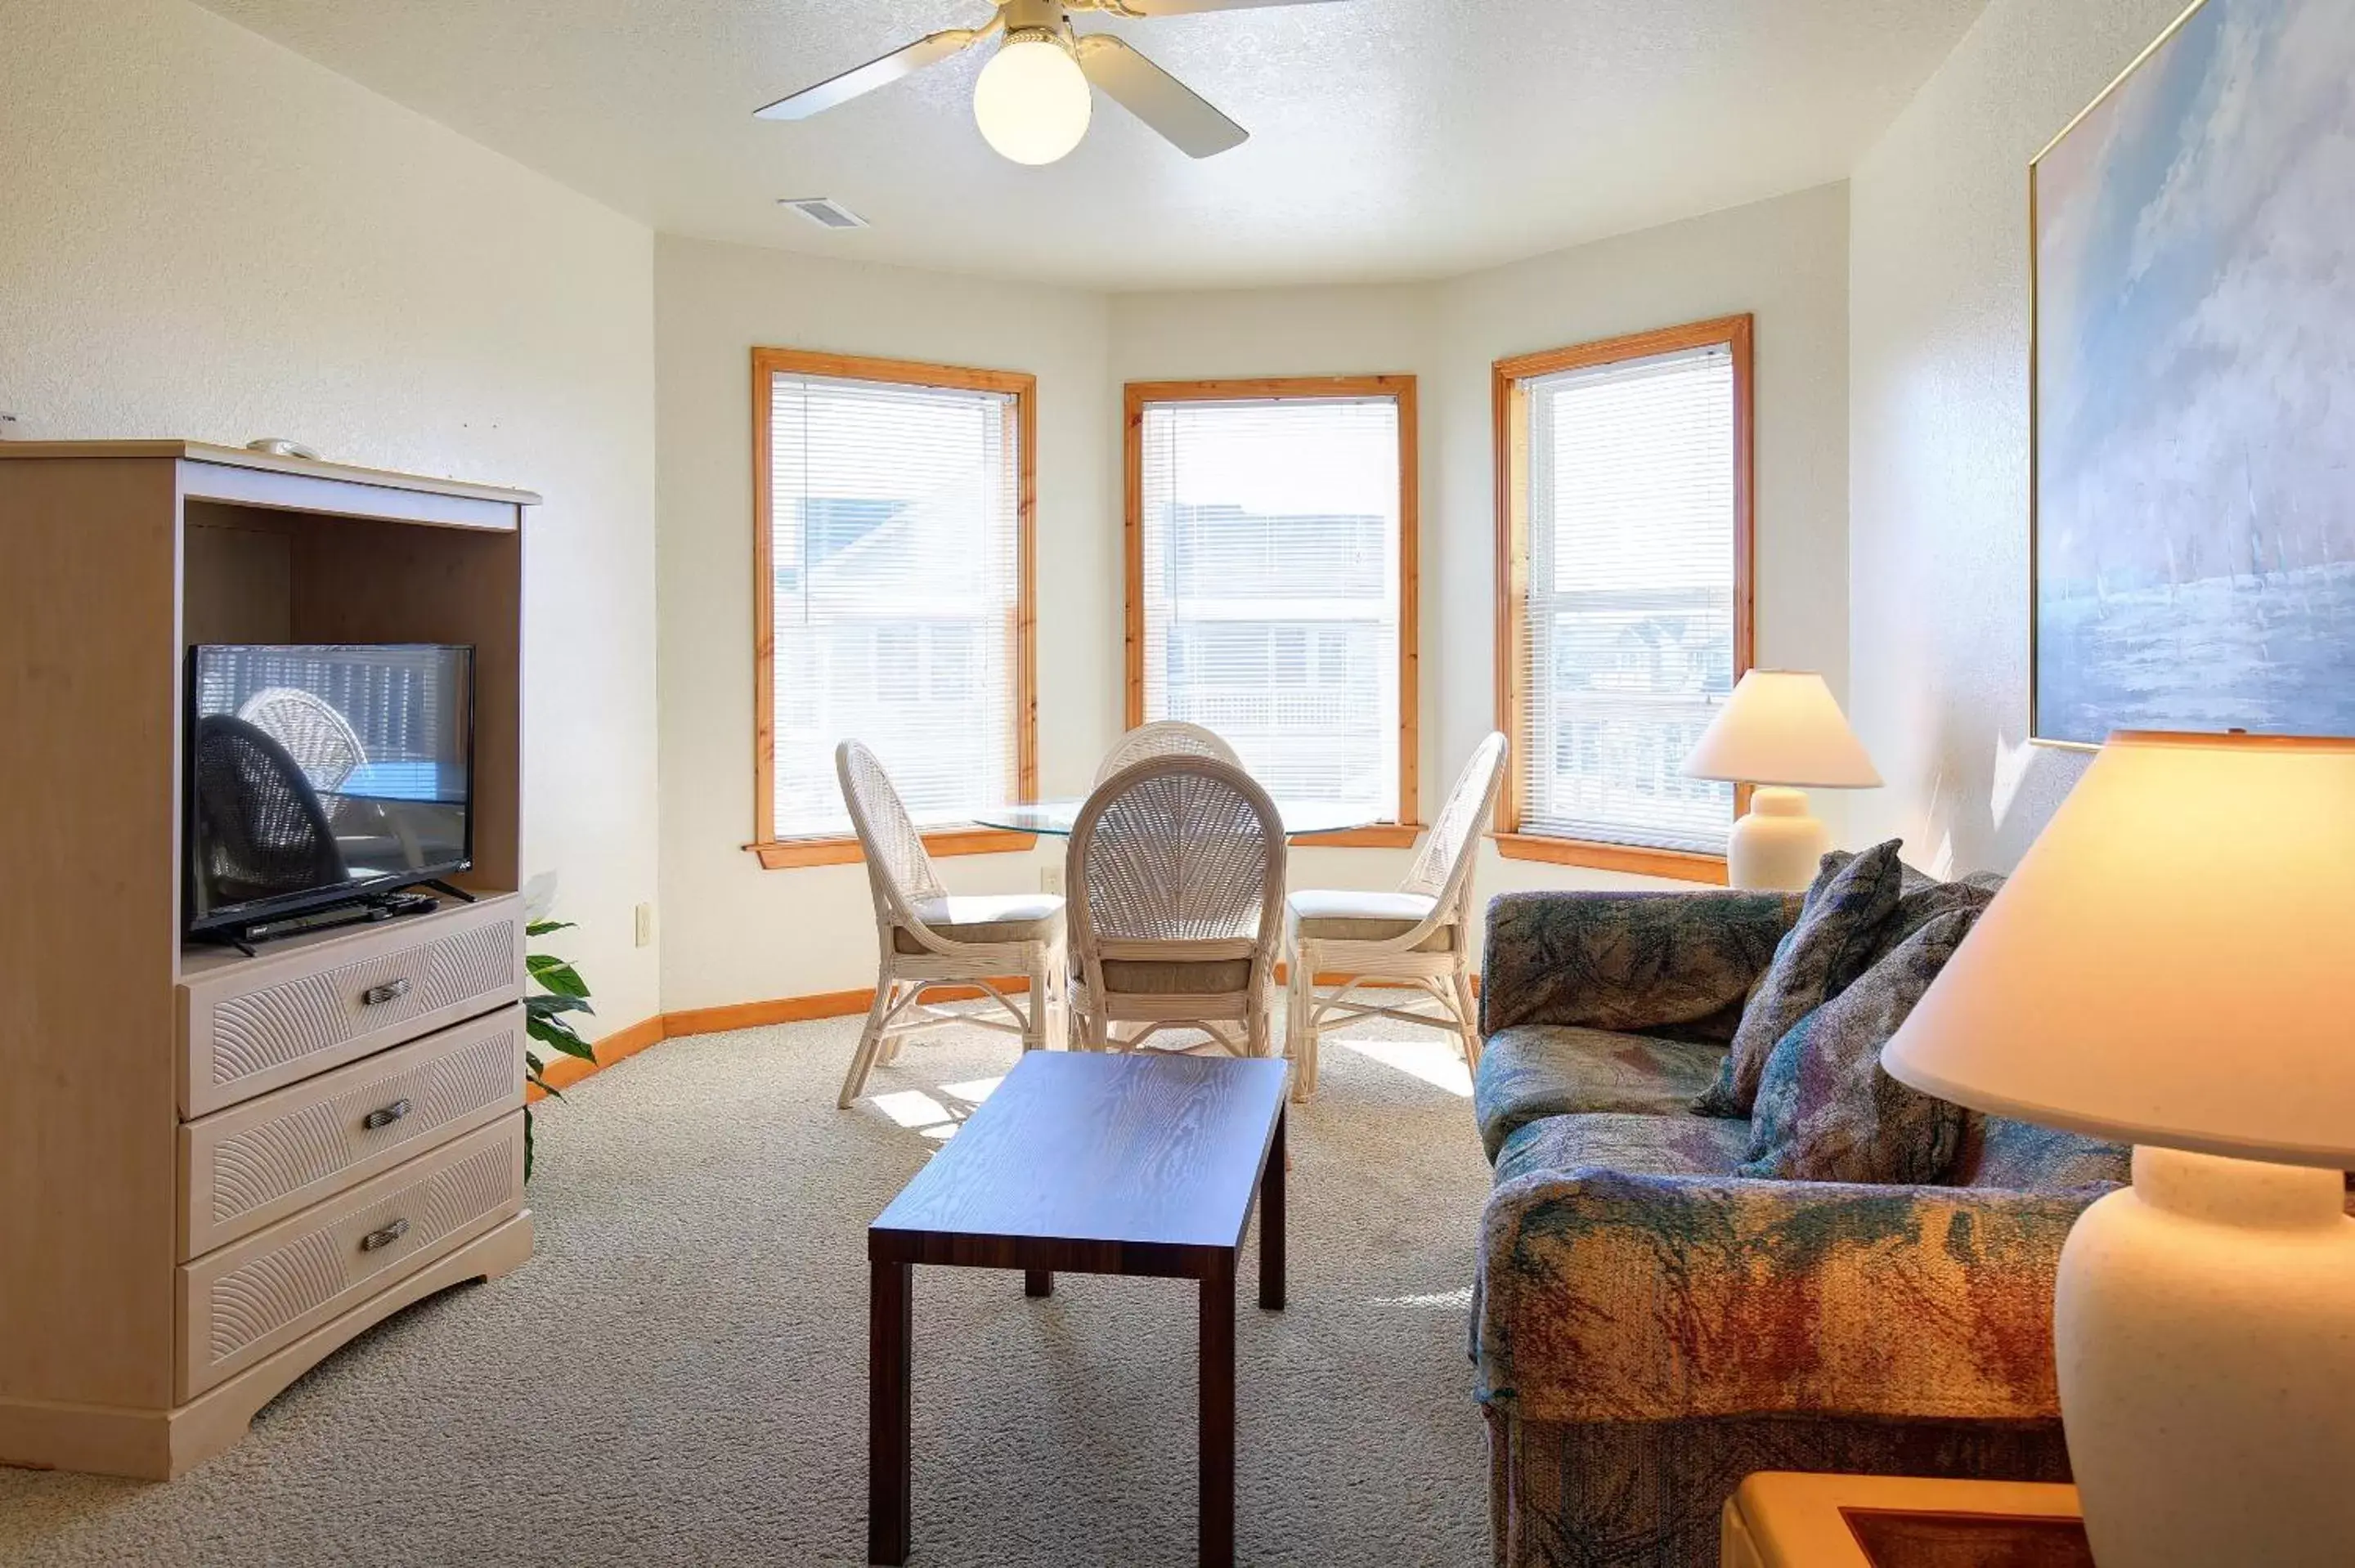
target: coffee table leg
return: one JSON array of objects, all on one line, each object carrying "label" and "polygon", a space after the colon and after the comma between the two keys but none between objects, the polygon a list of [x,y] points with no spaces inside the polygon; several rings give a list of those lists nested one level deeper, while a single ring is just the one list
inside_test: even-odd
[{"label": "coffee table leg", "polygon": [[1231,1568],[1234,1559],[1235,1407],[1235,1285],[1232,1257],[1230,1253],[1200,1280],[1199,1325],[1199,1561],[1202,1568]]},{"label": "coffee table leg", "polygon": [[1051,1270],[1025,1270],[1025,1295],[1033,1298],[1047,1298],[1052,1295],[1054,1276]]},{"label": "coffee table leg", "polygon": [[868,1560],[871,1563],[905,1564],[910,1550],[911,1489],[911,1264],[874,1262],[870,1263],[870,1318]]},{"label": "coffee table leg", "polygon": [[1262,1179],[1259,1211],[1260,1237],[1259,1304],[1264,1309],[1282,1310],[1285,1305],[1285,1207],[1286,1116],[1280,1109]]}]

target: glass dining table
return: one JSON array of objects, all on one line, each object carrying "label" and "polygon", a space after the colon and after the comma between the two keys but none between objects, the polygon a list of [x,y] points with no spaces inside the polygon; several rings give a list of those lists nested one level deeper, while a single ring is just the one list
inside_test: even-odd
[{"label": "glass dining table", "polygon": [[[975,821],[982,826],[1045,836],[1068,837],[1085,800],[1075,798],[1035,802],[1011,802],[986,808],[975,814]],[[1374,825],[1380,819],[1374,808],[1326,802],[1277,800],[1275,803],[1287,837],[1341,832]]]}]

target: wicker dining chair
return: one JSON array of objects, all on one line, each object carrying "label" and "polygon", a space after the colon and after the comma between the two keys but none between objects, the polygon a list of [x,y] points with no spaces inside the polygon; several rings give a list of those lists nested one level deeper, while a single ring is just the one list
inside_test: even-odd
[{"label": "wicker dining chair", "polygon": [[[1305,1102],[1316,1089],[1320,1033],[1358,1018],[1380,1017],[1434,1028],[1459,1035],[1468,1066],[1476,1067],[1481,1052],[1468,928],[1477,837],[1494,808],[1509,747],[1505,736],[1493,732],[1478,745],[1435,819],[1405,880],[1394,893],[1304,889],[1287,901],[1287,1051],[1293,1061],[1293,1098]],[[1368,986],[1405,987],[1426,993],[1438,1009],[1376,1003],[1361,996]],[[1336,984],[1329,996],[1319,991],[1320,974]]]},{"label": "wicker dining chair", "polygon": [[[858,741],[843,741],[836,752],[838,779],[867,867],[878,931],[879,971],[873,1001],[838,1098],[838,1107],[850,1108],[878,1061],[892,1061],[906,1037],[942,1027],[976,1027],[1020,1035],[1024,1051],[1042,1048],[1064,1037],[1067,965],[1063,898],[1053,895],[952,895],[943,887],[917,829],[879,758]],[[947,984],[978,988],[996,1009],[979,1012],[946,1012],[923,1001],[928,992]],[[1019,976],[1028,982],[1028,1011],[1011,997],[1001,980]]]},{"label": "wicker dining chair", "polygon": [[351,876],[318,793],[295,758],[267,730],[237,716],[214,713],[197,719],[192,740],[192,799],[197,827],[198,853],[195,879],[212,905],[249,902],[342,884]]},{"label": "wicker dining chair", "polygon": [[1071,1001],[1088,1050],[1133,1049],[1164,1030],[1199,1030],[1215,1046],[1237,1054],[1264,1056],[1271,1053],[1270,1009],[1285,872],[1285,837],[1273,801],[1241,768],[1213,758],[1178,755],[1148,758],[1123,768],[1091,794],[1074,823],[1065,866],[1075,964]]},{"label": "wicker dining chair", "polygon": [[237,716],[264,731],[280,743],[303,769],[316,790],[334,791],[368,759],[363,743],[347,719],[336,707],[314,693],[300,688],[279,686],[258,691],[238,708]]},{"label": "wicker dining chair", "polygon": [[1166,720],[1147,723],[1129,730],[1117,739],[1100,763],[1093,781],[1098,787],[1127,767],[1151,758],[1171,756],[1202,757],[1240,767],[1240,758],[1222,737],[1204,726],[1182,721]]}]

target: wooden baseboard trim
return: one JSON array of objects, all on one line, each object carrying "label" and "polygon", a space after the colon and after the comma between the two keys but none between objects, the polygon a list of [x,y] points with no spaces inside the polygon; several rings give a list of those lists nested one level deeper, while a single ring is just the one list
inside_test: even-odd
[{"label": "wooden baseboard trim", "polygon": [[[875,991],[871,988],[695,1009],[657,1015],[592,1042],[595,1062],[562,1055],[548,1065],[542,1075],[559,1091],[662,1040],[865,1013],[872,1004]],[[932,989],[927,1000],[945,1002],[978,1000],[986,994],[977,985],[943,985]],[[1028,978],[1009,977],[996,982],[1002,991],[1018,994],[1028,991]],[[538,1088],[527,1089],[527,1100],[535,1102],[546,1097]]]},{"label": "wooden baseboard trim", "polygon": [[[541,1077],[559,1090],[581,1080],[607,1065],[635,1054],[666,1037],[666,1019],[660,1014],[609,1034],[591,1044],[598,1059],[592,1063],[577,1057],[559,1055],[546,1064]],[[536,1085],[527,1087],[527,1104],[546,1097]]]},{"label": "wooden baseboard trim", "polygon": [[[594,1041],[595,1063],[562,1055],[549,1065],[542,1076],[561,1090],[663,1040],[864,1013],[873,1002],[873,988],[687,1010],[657,1015]],[[977,986],[945,985],[933,989],[929,1000],[946,1001],[978,1000],[986,993]],[[1003,991],[1017,994],[1028,992],[1028,979],[1011,976],[997,982]],[[1338,986],[1348,976],[1319,973],[1319,986]],[[1286,983],[1287,966],[1278,963],[1275,977],[1278,984]],[[527,1099],[533,1103],[546,1097],[541,1090],[530,1086]],[[1378,987],[1405,982],[1374,980],[1368,983]],[[1481,980],[1475,974],[1472,980],[1476,995]]]}]

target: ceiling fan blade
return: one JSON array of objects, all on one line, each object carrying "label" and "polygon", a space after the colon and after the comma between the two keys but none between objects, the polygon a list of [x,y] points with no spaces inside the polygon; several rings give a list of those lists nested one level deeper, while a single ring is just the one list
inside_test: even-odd
[{"label": "ceiling fan blade", "polygon": [[1192,158],[1206,158],[1238,146],[1249,136],[1246,131],[1122,39],[1111,34],[1092,34],[1077,40],[1077,59],[1088,80]]},{"label": "ceiling fan blade", "polygon": [[895,81],[959,53],[996,26],[995,22],[985,27],[941,31],[757,110],[754,117],[772,120],[800,121]]},{"label": "ceiling fan blade", "polygon": [[1112,8],[1118,14],[1141,17],[1156,17],[1215,11],[1246,9],[1330,2],[1327,0],[1119,0]]}]

